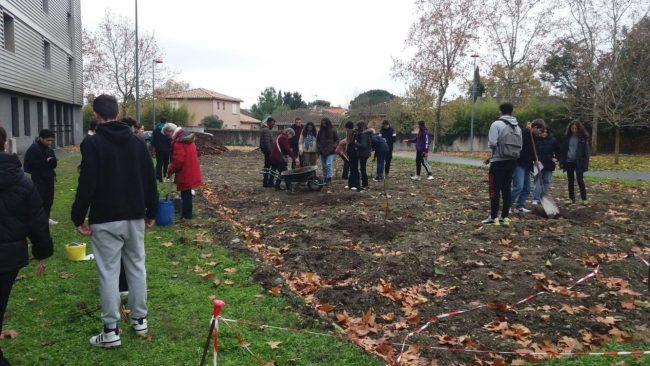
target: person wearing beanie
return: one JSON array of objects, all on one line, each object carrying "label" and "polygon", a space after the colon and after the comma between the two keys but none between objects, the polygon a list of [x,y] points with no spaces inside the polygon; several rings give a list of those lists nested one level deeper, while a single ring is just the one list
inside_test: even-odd
[{"label": "person wearing beanie", "polygon": [[55,225],[59,223],[49,217],[54,198],[54,187],[56,175],[57,160],[54,151],[51,147],[54,142],[55,135],[50,129],[44,129],[39,132],[39,136],[26,152],[24,159],[24,166],[25,172],[31,174],[31,178],[39,193],[43,202],[43,206],[50,225]]}]

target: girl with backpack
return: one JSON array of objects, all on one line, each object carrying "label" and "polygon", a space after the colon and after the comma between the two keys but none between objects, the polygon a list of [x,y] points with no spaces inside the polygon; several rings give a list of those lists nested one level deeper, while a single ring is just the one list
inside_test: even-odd
[{"label": "girl with backpack", "polygon": [[567,173],[568,181],[568,191],[571,204],[575,204],[575,191],[574,182],[577,177],[580,194],[583,204],[588,204],[585,182],[584,184],[584,172],[588,171],[590,153],[588,140],[589,136],[585,128],[578,120],[571,122],[567,127],[562,145],[560,157],[560,167]]}]

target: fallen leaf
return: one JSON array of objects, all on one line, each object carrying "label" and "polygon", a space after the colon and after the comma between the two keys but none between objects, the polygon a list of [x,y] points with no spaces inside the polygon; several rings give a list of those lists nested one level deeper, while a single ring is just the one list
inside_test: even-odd
[{"label": "fallen leaf", "polygon": [[17,337],[18,333],[13,329],[5,329],[7,330],[2,330],[0,333],[0,339],[14,339]]},{"label": "fallen leaf", "polygon": [[487,273],[488,278],[489,278],[493,280],[499,280],[503,278],[502,276],[492,271],[491,271]]},{"label": "fallen leaf", "polygon": [[203,253],[205,254],[200,254],[200,258],[204,259],[208,258],[212,256],[212,253]]},{"label": "fallen leaf", "polygon": [[235,281],[230,279],[228,279],[222,282],[226,285],[234,285]]},{"label": "fallen leaf", "polygon": [[74,278],[74,274],[66,273],[65,273],[60,276],[63,279],[67,279]]},{"label": "fallen leaf", "polygon": [[320,304],[315,307],[320,311],[327,313],[333,312],[334,306],[326,303],[323,304]]},{"label": "fallen leaf", "polygon": [[164,247],[168,248],[174,245],[173,244],[172,242],[163,242],[161,245]]},{"label": "fallen leaf", "polygon": [[274,349],[279,349],[279,347],[282,342],[278,341],[270,341],[266,343],[272,348],[270,349],[276,350]]},{"label": "fallen leaf", "polygon": [[221,280],[217,278],[217,279],[214,280],[213,283],[215,286],[216,287],[220,286],[221,284]]},{"label": "fallen leaf", "polygon": [[208,279],[209,279],[214,276],[213,272],[208,272],[201,274],[201,276],[202,278],[207,280]]},{"label": "fallen leaf", "polygon": [[225,271],[223,272],[230,274],[234,273],[238,270],[235,268],[227,268],[223,270]]},{"label": "fallen leaf", "polygon": [[269,293],[270,293],[274,296],[279,296],[281,292],[281,288],[278,286],[272,287],[274,288],[269,289]]}]

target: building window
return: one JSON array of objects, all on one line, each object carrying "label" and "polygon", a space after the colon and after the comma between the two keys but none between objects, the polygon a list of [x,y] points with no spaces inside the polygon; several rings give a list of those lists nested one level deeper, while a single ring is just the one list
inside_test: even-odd
[{"label": "building window", "polygon": [[13,137],[17,137],[20,135],[19,130],[19,119],[18,102],[18,98],[12,97],[11,100],[11,107],[12,129],[12,135]]},{"label": "building window", "polygon": [[72,57],[68,57],[68,77],[71,79],[73,79],[74,69],[73,59]]},{"label": "building window", "polygon": [[3,24],[4,44],[4,48],[9,51],[14,52],[15,50],[15,32],[14,19],[6,13],[3,13]]},{"label": "building window", "polygon": [[50,12],[49,11],[49,0],[42,0],[42,10],[46,13]]},{"label": "building window", "polygon": [[31,119],[30,108],[30,104],[29,100],[23,100],[23,113],[24,131],[24,135],[26,136],[30,136],[31,134]]},{"label": "building window", "polygon": [[71,35],[72,35],[72,16],[71,12],[67,12],[67,26],[68,34]]},{"label": "building window", "polygon": [[235,103],[233,103],[232,106],[232,112],[233,114],[237,114],[239,113],[238,109],[238,105]]},{"label": "building window", "polygon": [[51,46],[49,42],[47,41],[43,41],[43,48],[44,62],[44,66],[47,70],[51,69]]},{"label": "building window", "polygon": [[39,131],[43,129],[44,128],[43,103],[41,102],[37,102],[37,117],[38,129]]}]

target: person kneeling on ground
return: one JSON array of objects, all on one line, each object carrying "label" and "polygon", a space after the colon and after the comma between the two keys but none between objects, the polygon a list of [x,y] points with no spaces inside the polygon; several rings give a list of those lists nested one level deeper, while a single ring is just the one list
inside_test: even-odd
[{"label": "person kneeling on ground", "polygon": [[177,191],[181,192],[182,208],[182,218],[190,220],[193,216],[193,210],[192,199],[193,194],[192,189],[199,187],[202,183],[201,171],[195,141],[195,134],[187,132],[173,123],[167,123],[163,128],[163,134],[171,139],[171,159],[167,174],[168,178],[175,173],[175,182],[177,186]]},{"label": "person kneeling on ground", "polygon": [[[45,259],[51,256],[53,252],[53,246],[49,231],[48,220],[38,191],[31,180],[24,175],[20,162],[17,156],[6,153],[5,148],[7,135],[5,129],[0,126],[0,216],[2,220],[0,227],[0,334],[2,334],[3,320],[11,290],[20,269],[29,263],[27,237],[32,242],[32,255],[39,261],[36,270],[37,275],[42,275],[45,270]],[[10,364],[0,348],[0,366],[9,366]]]},{"label": "person kneeling on ground", "polygon": [[[295,135],[293,128],[287,128],[282,131],[282,133],[276,137],[270,158],[272,173],[276,178],[275,185],[276,190],[280,190],[281,178],[281,173],[287,170],[288,163],[287,160],[287,155],[290,156],[296,167],[300,165],[297,161],[297,157],[294,153],[289,144],[289,139]],[[287,190],[291,190],[291,186],[289,182],[285,182]]]}]

